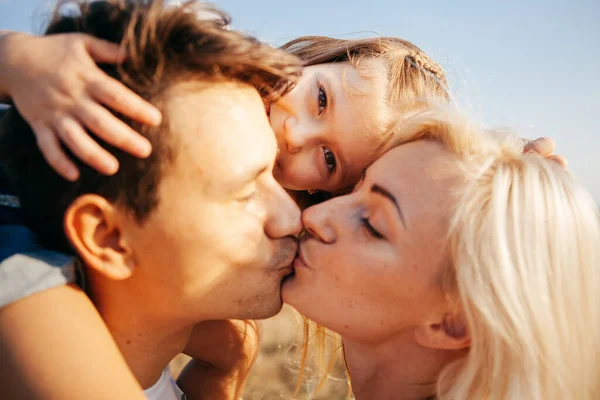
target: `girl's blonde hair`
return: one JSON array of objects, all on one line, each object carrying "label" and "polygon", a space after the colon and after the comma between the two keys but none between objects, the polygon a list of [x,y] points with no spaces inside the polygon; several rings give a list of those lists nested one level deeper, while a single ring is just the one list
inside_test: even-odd
[{"label": "girl's blonde hair", "polygon": [[305,66],[309,66],[328,63],[349,62],[356,66],[364,59],[382,59],[387,73],[387,83],[386,100],[390,106],[395,107],[399,104],[411,103],[416,99],[428,98],[434,94],[440,99],[449,99],[448,86],[445,74],[440,65],[419,48],[410,42],[396,37],[377,37],[361,39],[341,39],[319,36],[304,36],[291,41],[283,45],[281,49],[297,56],[303,61]]},{"label": "girl's blonde hair", "polygon": [[458,156],[460,167],[466,178],[465,183],[454,193],[456,204],[448,240],[452,252],[451,267],[442,274],[440,282],[449,299],[464,310],[472,343],[466,356],[445,367],[438,380],[437,398],[442,399],[600,399],[600,224],[598,207],[589,194],[568,172],[555,163],[535,154],[523,154],[523,141],[513,136],[487,131],[452,112],[429,110],[408,121],[399,121],[392,146],[415,140],[426,139],[439,141],[450,151]]}]

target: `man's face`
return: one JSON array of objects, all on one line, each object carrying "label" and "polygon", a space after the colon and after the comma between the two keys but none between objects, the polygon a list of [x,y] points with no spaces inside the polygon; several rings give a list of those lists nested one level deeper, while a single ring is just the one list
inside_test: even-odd
[{"label": "man's face", "polygon": [[199,84],[177,84],[166,96],[165,110],[174,157],[172,165],[166,166],[159,188],[159,204],[142,226],[132,226],[131,241],[136,257],[136,275],[143,280],[148,295],[160,296],[160,306],[173,315],[186,318],[215,319],[233,318],[240,319],[269,317],[278,312],[281,306],[280,288],[283,277],[290,273],[297,246],[294,236],[301,230],[300,213],[296,205],[273,177],[272,170],[276,155],[276,141],[257,91],[252,88],[229,83]]}]

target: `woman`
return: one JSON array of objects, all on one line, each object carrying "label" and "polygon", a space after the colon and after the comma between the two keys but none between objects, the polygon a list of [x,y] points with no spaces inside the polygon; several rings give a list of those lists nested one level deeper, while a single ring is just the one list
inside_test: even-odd
[{"label": "woman", "polygon": [[397,132],[397,138],[403,145],[392,149],[370,167],[353,193],[307,209],[302,218],[308,235],[302,239],[295,276],[285,282],[282,299],[310,319],[341,335],[345,359],[355,399],[597,399],[600,393],[600,227],[598,209],[590,195],[567,171],[535,154],[524,154],[519,139],[484,132],[451,113],[430,111],[418,117]]}]

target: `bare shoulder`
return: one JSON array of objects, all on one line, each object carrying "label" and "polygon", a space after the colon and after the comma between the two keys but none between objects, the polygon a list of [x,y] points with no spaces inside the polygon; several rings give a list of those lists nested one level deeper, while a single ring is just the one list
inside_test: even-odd
[{"label": "bare shoulder", "polygon": [[75,285],[62,285],[24,298],[0,309],[0,353],[4,354],[0,359],[0,392],[10,398],[28,399],[69,398],[103,399],[112,398],[144,399],[143,392],[126,364],[101,317],[88,297]]}]

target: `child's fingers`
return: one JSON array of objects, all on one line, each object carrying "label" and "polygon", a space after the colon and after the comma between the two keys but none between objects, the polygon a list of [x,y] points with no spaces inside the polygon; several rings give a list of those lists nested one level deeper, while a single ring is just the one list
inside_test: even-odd
[{"label": "child's fingers", "polygon": [[70,181],[74,181],[78,179],[79,175],[79,171],[73,162],[70,160],[62,149],[59,141],[53,130],[46,126],[41,124],[31,126],[36,136],[38,146],[42,155],[48,164],[60,175],[64,178]]},{"label": "child's fingers", "polygon": [[56,132],[61,140],[73,153],[77,157],[86,164],[104,174],[111,175],[117,172],[119,165],[117,160],[114,156],[104,149],[86,133],[79,123],[68,117],[62,117],[56,125]]},{"label": "child's fingers", "polygon": [[147,157],[151,151],[151,145],[149,141],[118,118],[103,107],[97,104],[92,100],[83,101],[77,112],[77,115],[82,124],[97,135],[97,136],[111,145],[138,157]]},{"label": "child's fingers", "polygon": [[96,62],[109,64],[113,64],[124,61],[125,53],[118,44],[113,43],[87,35],[81,35],[84,39],[84,43],[87,51],[89,54]]},{"label": "child's fingers", "polygon": [[155,126],[160,124],[162,118],[159,110],[136,94],[121,83],[106,75],[102,74],[95,81],[90,90],[90,95],[98,101],[111,109],[139,122],[146,124]]},{"label": "child's fingers", "polygon": [[534,152],[544,157],[551,155],[554,152],[556,145],[553,139],[548,137],[542,137],[537,139],[526,144],[524,148],[524,152]]},{"label": "child's fingers", "polygon": [[554,161],[560,165],[561,167],[566,168],[568,167],[568,162],[566,158],[562,156],[556,154],[552,154],[548,156],[545,158]]}]

